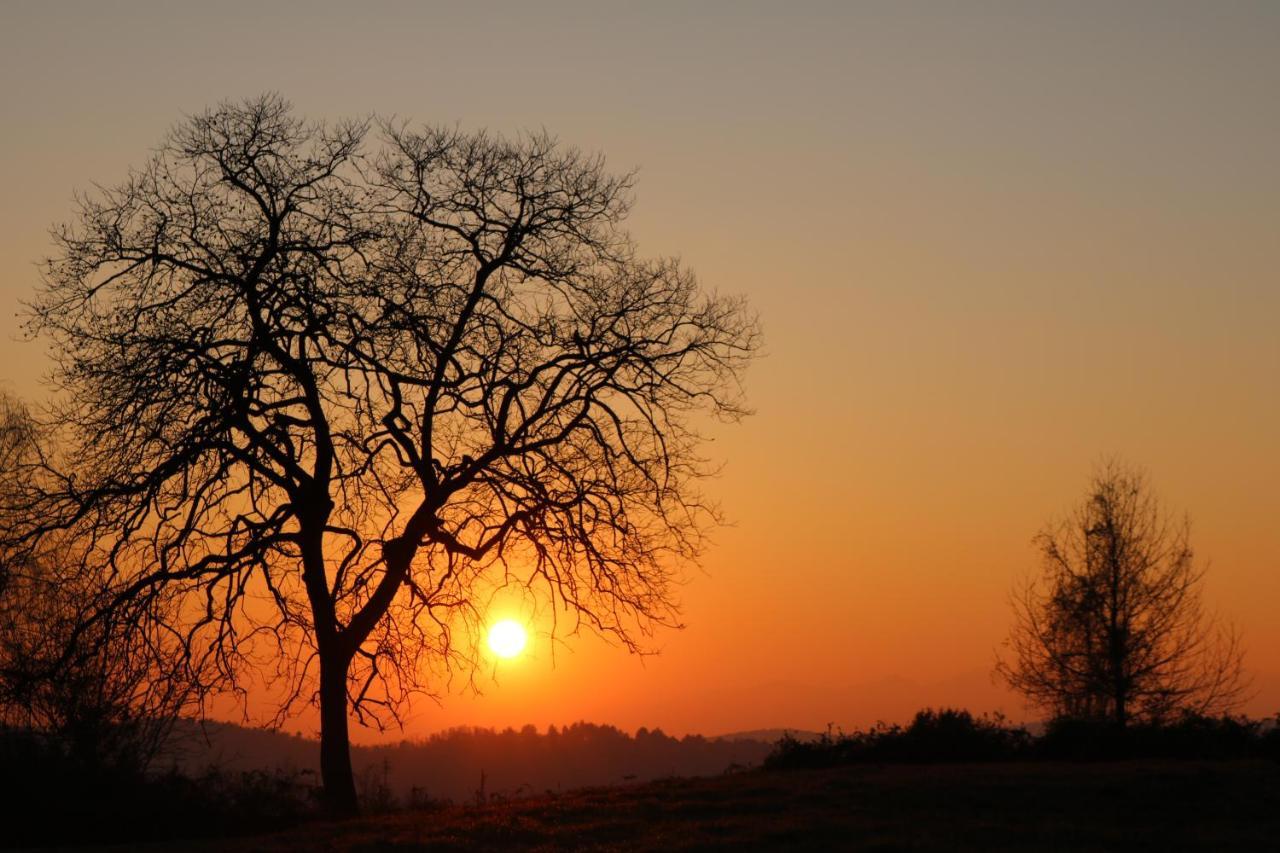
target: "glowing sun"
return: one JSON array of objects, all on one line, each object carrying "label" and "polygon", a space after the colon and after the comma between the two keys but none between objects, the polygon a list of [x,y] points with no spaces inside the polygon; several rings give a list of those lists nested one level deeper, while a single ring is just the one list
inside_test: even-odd
[{"label": "glowing sun", "polygon": [[490,649],[501,658],[513,658],[523,650],[527,641],[527,636],[524,627],[516,621],[507,619],[497,622],[491,628],[488,635],[488,641]]}]

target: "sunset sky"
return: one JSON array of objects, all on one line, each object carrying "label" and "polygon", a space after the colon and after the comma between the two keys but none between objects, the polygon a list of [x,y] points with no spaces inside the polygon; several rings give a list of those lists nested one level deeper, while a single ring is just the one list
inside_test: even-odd
[{"label": "sunset sky", "polygon": [[524,654],[478,673],[479,697],[457,688],[417,704],[403,733],[413,737],[458,724],[494,726],[592,721],[708,734],[768,727],[858,726],[939,703],[1031,717],[989,674],[1010,622],[1009,588],[1038,565],[1031,537],[1081,499],[1094,463],[1113,455],[1143,467],[1168,508],[1191,516],[1195,550],[1208,564],[1205,601],[1242,632],[1257,693],[1245,710],[1258,715],[1280,712],[1280,79],[1280,3],[1139,3],[364,3],[65,3],[7,2],[0,7],[0,380],[14,394],[39,399],[43,344],[22,342],[18,303],[32,294],[52,223],[71,217],[73,192],[120,181],[180,118],[225,100],[277,90],[313,119],[378,114],[506,132],[545,128],[567,143],[604,153],[614,169],[640,168],[632,232],[645,254],[681,256],[708,288],[749,297],[765,329],[765,354],[747,374],[753,418],[714,429],[710,455],[726,464],[707,488],[731,520],[681,591],[685,628],[652,638],[660,654],[642,660],[593,637],[532,638]]}]

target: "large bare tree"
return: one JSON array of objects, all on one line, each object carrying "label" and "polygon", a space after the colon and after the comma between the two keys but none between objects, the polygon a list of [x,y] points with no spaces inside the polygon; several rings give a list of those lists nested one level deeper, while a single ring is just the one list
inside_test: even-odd
[{"label": "large bare tree", "polygon": [[1201,598],[1202,569],[1193,558],[1189,522],[1168,517],[1141,472],[1111,461],[1095,472],[1086,498],[1067,520],[1044,529],[1036,539],[1043,561],[1043,572],[1014,596],[1015,624],[1006,645],[1009,653],[997,663],[997,672],[1015,689],[1055,716],[1107,720],[1123,727],[1133,720],[1158,721],[1177,713],[1222,714],[1240,705],[1246,688],[1241,647],[1233,630],[1206,615]]},{"label": "large bare tree", "polygon": [[435,663],[464,650],[454,629],[478,615],[476,591],[486,579],[527,584],[581,624],[635,646],[651,628],[675,621],[671,574],[697,555],[716,512],[698,496],[700,421],[741,416],[740,373],[758,343],[755,321],[740,300],[710,294],[676,261],[641,259],[621,225],[629,209],[632,180],[542,134],[514,138],[374,121],[321,124],[302,121],[276,96],[216,108],[179,124],[148,163],[121,185],[82,197],[75,222],[61,229],[30,317],[30,331],[50,341],[59,400],[45,428],[57,446],[26,472],[22,496],[9,502],[15,548],[68,543],[59,571],[107,576],[110,596],[89,618],[155,625],[180,637],[192,671],[214,674],[207,687],[238,687],[246,672],[263,670],[290,688],[283,707],[314,696],[320,708],[322,773],[327,800],[336,813],[357,809],[348,742],[348,710],[379,723],[424,684]]}]

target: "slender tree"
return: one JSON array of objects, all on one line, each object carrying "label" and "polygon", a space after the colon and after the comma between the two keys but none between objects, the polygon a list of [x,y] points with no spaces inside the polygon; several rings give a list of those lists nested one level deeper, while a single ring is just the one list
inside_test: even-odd
[{"label": "slender tree", "polygon": [[62,228],[30,316],[30,332],[51,341],[59,401],[47,426],[59,449],[28,468],[21,496],[9,502],[13,547],[35,549],[52,540],[75,543],[59,571],[107,577],[106,601],[84,619],[160,626],[177,638],[209,688],[241,688],[244,673],[263,671],[290,687],[281,712],[314,695],[321,716],[321,763],[326,797],[335,813],[356,811],[349,754],[348,712],[379,725],[424,684],[436,663],[466,663],[457,628],[478,617],[478,591],[484,583],[522,582],[585,625],[634,647],[655,626],[675,623],[671,573],[698,553],[716,513],[697,493],[701,418],[742,416],[738,377],[756,347],[757,329],[743,302],[702,292],[691,274],[675,261],[641,259],[621,226],[629,207],[632,179],[541,134],[514,138],[381,122],[307,123],[275,96],[220,107],[179,124],[148,164],[121,185],[81,198],[75,224]]},{"label": "slender tree", "polygon": [[1045,529],[1035,540],[1043,557],[1043,573],[1014,596],[1015,624],[1006,645],[1009,654],[998,661],[997,672],[1015,689],[1056,716],[1108,720],[1123,728],[1133,720],[1158,721],[1178,713],[1223,714],[1238,706],[1245,692],[1242,651],[1235,632],[1207,616],[1201,601],[1202,568],[1196,565],[1190,543],[1190,522],[1171,519],[1160,506],[1142,473],[1114,462],[1104,465],[1093,477],[1087,498],[1065,522]]}]

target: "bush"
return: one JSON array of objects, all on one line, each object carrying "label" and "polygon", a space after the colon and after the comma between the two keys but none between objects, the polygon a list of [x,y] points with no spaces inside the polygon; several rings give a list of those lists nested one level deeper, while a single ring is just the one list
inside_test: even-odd
[{"label": "bush", "polygon": [[879,723],[870,729],[849,734],[829,731],[816,740],[806,741],[787,736],[777,743],[763,764],[769,769],[814,768],[861,763],[932,763],[997,761],[1023,759],[1074,760],[1174,759],[1213,760],[1269,759],[1280,761],[1280,717],[1263,721],[1231,716],[1213,717],[1187,715],[1162,723],[1136,724],[1121,728],[1109,721],[1060,718],[1050,723],[1042,736],[1034,739],[1026,729],[1009,725],[1002,715],[975,717],[967,711],[952,709],[919,711],[907,727]]},{"label": "bush", "polygon": [[1219,759],[1280,758],[1280,734],[1273,724],[1231,716],[1213,717],[1185,715],[1170,722],[1136,724],[1121,728],[1108,721],[1072,719],[1063,718],[1051,722],[1036,745],[1038,756],[1051,759],[1086,760],[1154,759]]},{"label": "bush", "polygon": [[0,728],[0,824],[5,827],[0,846],[40,846],[85,843],[120,843],[250,834],[286,828],[318,813],[315,781],[305,773],[266,772],[224,773],[213,769],[194,779],[176,773],[146,774],[117,767],[87,767],[56,738],[28,729]]},{"label": "bush", "polygon": [[1010,726],[1002,715],[975,717],[968,711],[955,709],[926,709],[918,712],[906,728],[880,723],[866,731],[833,734],[830,730],[815,741],[801,741],[786,735],[764,761],[765,768],[812,768],[864,762],[972,762],[1006,760],[1022,757],[1027,751],[1032,738],[1024,728]]}]

